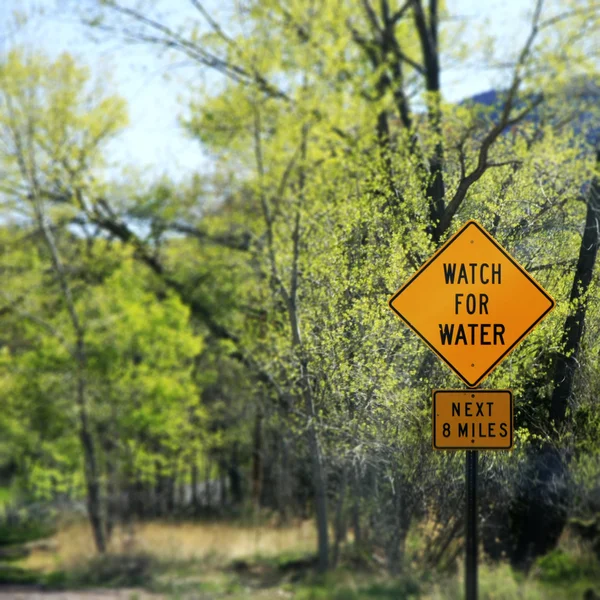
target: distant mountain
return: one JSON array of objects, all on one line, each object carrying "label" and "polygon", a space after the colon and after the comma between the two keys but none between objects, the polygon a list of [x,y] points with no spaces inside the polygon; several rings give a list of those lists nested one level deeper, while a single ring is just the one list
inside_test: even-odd
[{"label": "distant mountain", "polygon": [[[563,90],[565,103],[571,98],[585,101],[595,109],[581,113],[571,122],[576,133],[583,134],[587,143],[600,151],[600,84],[587,78],[577,77]],[[499,113],[506,91],[490,89],[463,100],[460,104],[480,105],[488,107],[498,106],[498,112],[493,111],[488,116],[494,120],[499,118]],[[539,117],[539,111],[535,110],[527,117],[528,121],[536,121]]]}]

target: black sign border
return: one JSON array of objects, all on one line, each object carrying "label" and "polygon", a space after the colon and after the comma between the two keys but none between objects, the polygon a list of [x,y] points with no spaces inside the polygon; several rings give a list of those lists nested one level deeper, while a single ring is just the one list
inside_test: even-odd
[{"label": "black sign border", "polygon": [[[459,231],[455,234],[426,262],[420,268],[388,301],[388,306],[397,315],[424,341],[431,350],[442,360],[471,388],[476,388],[508,355],[537,325],[556,305],[555,301],[499,243],[475,220],[468,220]],[[478,379],[473,382],[469,381],[462,373],[433,346],[426,339],[410,321],[392,306],[393,301],[410,285],[457,239],[468,230],[471,226],[475,226],[546,298],[550,301],[550,306]]]},{"label": "black sign border", "polygon": [[[466,390],[460,389],[433,390],[432,409],[432,445],[434,450],[491,450],[504,451],[511,450],[514,446],[514,399],[512,390],[500,389],[502,390],[492,389],[472,389]],[[466,394],[509,393],[510,411],[511,418],[510,421],[510,435],[509,437],[510,445],[506,447],[490,446],[492,447],[478,446],[464,446],[454,447],[445,446],[441,447],[436,445],[436,403],[438,394],[442,395],[450,393],[458,393]]]}]

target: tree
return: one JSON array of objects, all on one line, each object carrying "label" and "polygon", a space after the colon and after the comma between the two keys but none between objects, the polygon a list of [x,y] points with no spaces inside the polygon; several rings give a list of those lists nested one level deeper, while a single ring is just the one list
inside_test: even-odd
[{"label": "tree", "polygon": [[46,321],[39,322],[62,343],[76,366],[76,397],[79,419],[79,436],[84,455],[88,509],[97,548],[102,553],[106,548],[106,543],[100,497],[100,479],[97,451],[90,424],[89,407],[85,372],[87,368],[86,327],[77,308],[66,266],[58,246],[49,211],[48,199],[64,203],[69,200],[67,189],[74,183],[85,179],[101,160],[100,148],[120,127],[124,119],[122,102],[113,98],[102,98],[94,101],[94,89],[87,99],[93,103],[91,109],[83,111],[87,73],[77,67],[69,56],[62,56],[53,64],[38,57],[29,59],[16,51],[10,53],[1,68],[1,92],[4,149],[2,158],[6,176],[4,187],[9,203],[16,203],[39,232],[46,251],[54,282],[60,290],[61,300],[69,315],[69,332],[56,329]]},{"label": "tree", "polygon": [[[106,257],[107,240],[98,238],[81,219],[82,188],[99,195],[105,188],[103,146],[125,124],[124,102],[88,85],[89,74],[65,54],[53,62],[16,51],[9,54],[0,71],[0,89],[4,179],[2,195],[5,216],[15,222],[2,229],[6,239],[3,261],[5,277],[3,314],[12,315],[22,347],[9,345],[4,366],[10,376],[13,406],[21,423],[29,422],[49,451],[47,456],[32,455],[32,463],[44,464],[45,470],[37,470],[51,477],[50,494],[63,476],[74,475],[83,467],[88,513],[98,551],[105,552],[112,527],[111,504],[119,492],[119,470],[131,478],[152,479],[173,472],[202,433],[202,412],[192,365],[201,348],[201,340],[188,326],[188,312],[174,297],[133,268],[130,255],[117,247]],[[83,465],[79,463],[73,441],[73,420],[83,455]],[[49,409],[48,395],[55,397]],[[42,481],[34,481],[38,491]]]},{"label": "tree", "polygon": [[[598,24],[598,5],[563,3],[559,10],[546,11],[541,0],[534,4],[529,35],[512,60],[510,81],[497,106],[486,109],[475,103],[452,106],[443,102],[440,73],[450,23],[441,2],[414,0],[399,4],[362,2],[358,12],[355,3],[247,2],[240,9],[245,33],[229,34],[197,1],[191,2],[208,31],[201,35],[193,18],[180,29],[144,10],[112,1],[101,3],[95,26],[123,33],[127,39],[174,50],[226,76],[222,91],[192,100],[185,126],[214,152],[233,199],[235,226],[223,231],[224,212],[198,218],[191,210],[178,219],[156,207],[145,214],[151,230],[161,232],[160,240],[144,240],[110,197],[77,180],[69,188],[83,219],[132,246],[136,256],[187,303],[196,319],[269,389],[273,410],[296,438],[305,438],[319,531],[319,563],[322,570],[328,567],[327,491],[338,494],[341,507],[348,487],[328,476],[341,465],[362,493],[375,487],[382,506],[393,506],[394,519],[371,505],[369,519],[390,536],[384,543],[392,568],[401,566],[405,534],[424,497],[423,469],[435,472],[442,457],[433,457],[424,440],[427,386],[444,384],[448,377],[386,312],[385,298],[454,230],[463,216],[477,217],[528,267],[536,270],[559,299],[568,298],[574,282],[569,271],[560,270],[560,262],[571,264],[581,246],[575,233],[583,218],[582,205],[573,202],[594,172],[594,161],[582,154],[567,124],[581,111],[585,98],[565,105],[560,94],[575,58],[582,74],[592,73],[595,58],[585,36]],[[203,252],[215,242],[248,281],[236,290],[239,305],[254,307],[226,317],[211,302],[211,290],[194,288],[165,254],[171,230],[197,239]],[[561,348],[558,319],[552,319],[515,353],[519,378],[507,368],[498,371],[491,383],[507,381],[522,389],[554,388],[553,413],[560,418],[568,400],[551,374],[548,348],[567,356],[573,341]],[[583,312],[566,329],[581,340]],[[592,274],[595,262],[588,251],[584,271]],[[558,50],[570,47],[568,61]]]}]

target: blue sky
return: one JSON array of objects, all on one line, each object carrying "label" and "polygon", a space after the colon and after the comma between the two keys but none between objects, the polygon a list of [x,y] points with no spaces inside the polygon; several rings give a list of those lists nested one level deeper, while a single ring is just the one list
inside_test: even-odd
[{"label": "blue sky", "polygon": [[[153,175],[164,172],[176,178],[194,170],[210,168],[210,159],[203,154],[197,142],[187,138],[177,123],[177,117],[182,111],[181,97],[185,95],[190,83],[201,77],[213,77],[200,74],[196,68],[186,67],[174,68],[165,60],[160,59],[153,50],[143,46],[125,46],[117,40],[101,44],[93,43],[73,12],[65,9],[70,0],[1,0],[0,7],[0,27],[4,51],[17,42],[26,44],[54,55],[66,50],[77,56],[92,67],[110,75],[116,92],[128,100],[131,126],[111,147],[111,155],[118,164],[127,164],[151,171]],[[470,30],[474,27],[498,38],[498,49],[514,50],[527,33],[527,22],[522,16],[533,0],[446,0],[451,14],[467,18]],[[457,100],[505,83],[502,73],[472,67],[443,70],[443,86],[447,100]],[[9,35],[6,25],[13,10],[29,11],[35,8],[44,10],[15,35]],[[225,27],[228,1],[208,0],[203,3],[211,11],[220,16]],[[157,5],[181,12],[190,10],[188,0],[164,0]]]}]

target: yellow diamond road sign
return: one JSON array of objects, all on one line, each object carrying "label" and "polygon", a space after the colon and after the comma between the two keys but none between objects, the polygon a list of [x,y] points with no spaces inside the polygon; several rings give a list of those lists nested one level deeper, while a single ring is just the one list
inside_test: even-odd
[{"label": "yellow diamond road sign", "polygon": [[475,221],[469,221],[424,264],[414,276],[399,289],[389,301],[389,305],[469,387],[476,387],[555,306],[554,299]]}]

